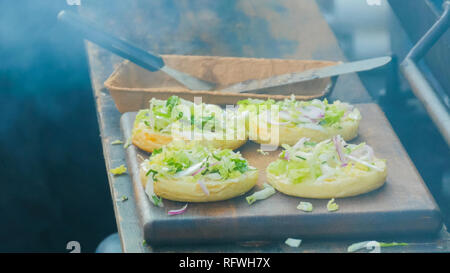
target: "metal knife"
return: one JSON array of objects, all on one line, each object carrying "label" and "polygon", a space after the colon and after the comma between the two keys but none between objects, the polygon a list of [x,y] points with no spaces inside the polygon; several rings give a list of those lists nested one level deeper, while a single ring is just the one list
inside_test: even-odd
[{"label": "metal knife", "polygon": [[391,57],[386,56],[351,62],[343,63],[331,66],[327,66],[322,68],[314,69],[309,70],[297,73],[292,73],[275,76],[269,78],[258,80],[248,80],[220,89],[221,92],[242,93],[252,92],[253,93],[270,92],[274,88],[290,84],[328,77],[332,77],[345,74],[369,70],[385,65],[391,61]]},{"label": "metal knife", "polygon": [[103,31],[92,23],[87,21],[77,14],[70,11],[63,10],[58,15],[58,20],[64,23],[80,33],[86,39],[124,58],[129,60],[138,65],[150,71],[156,71],[161,70],[191,90],[213,90],[216,86],[216,84],[202,80],[185,73],[166,66],[162,58],[156,54],[148,52],[133,45],[132,44]]}]

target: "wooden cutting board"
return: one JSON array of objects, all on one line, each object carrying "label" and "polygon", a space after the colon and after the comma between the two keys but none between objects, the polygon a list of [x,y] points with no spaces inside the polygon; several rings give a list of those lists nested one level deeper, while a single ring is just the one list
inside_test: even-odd
[{"label": "wooden cutting board", "polygon": [[[132,177],[136,202],[144,232],[144,238],[150,245],[192,243],[212,243],[236,241],[284,239],[289,237],[302,238],[320,237],[330,239],[340,237],[359,237],[372,238],[376,236],[399,236],[413,233],[432,234],[440,230],[442,225],[440,212],[434,200],[386,118],[381,109],[375,104],[357,104],[363,118],[360,125],[358,137],[350,142],[355,143],[365,142],[372,146],[378,157],[387,159],[388,169],[387,182],[383,187],[370,193],[354,197],[338,199],[336,201],[340,208],[335,212],[329,212],[326,208],[327,200],[320,200],[292,197],[278,192],[268,199],[249,205],[244,198],[260,188],[265,181],[265,167],[277,157],[280,151],[276,151],[264,156],[256,152],[260,145],[249,141],[239,149],[250,164],[260,170],[258,186],[242,196],[225,201],[206,203],[190,203],[187,210],[184,214],[173,216],[167,214],[168,210],[181,208],[186,203],[164,200],[164,208],[154,207],[149,201],[139,180],[139,165],[142,160],[138,155],[147,158],[149,154],[138,149],[132,145],[127,148],[127,160],[129,172]],[[129,139],[136,112],[122,114],[121,126],[125,139]],[[295,209],[300,201],[307,201],[313,204],[314,208],[313,212],[307,213]]]}]

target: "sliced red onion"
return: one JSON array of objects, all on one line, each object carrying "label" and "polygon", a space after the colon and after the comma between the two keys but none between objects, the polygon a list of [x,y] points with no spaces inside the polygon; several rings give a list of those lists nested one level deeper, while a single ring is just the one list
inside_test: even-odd
[{"label": "sliced red onion", "polygon": [[293,147],[295,149],[302,148],[304,143],[306,143],[304,142],[311,140],[308,138],[304,137],[300,139]]},{"label": "sliced red onion", "polygon": [[186,204],[186,205],[179,209],[175,210],[170,210],[168,211],[168,215],[176,215],[184,213],[186,211],[188,204]]},{"label": "sliced red onion", "polygon": [[284,157],[284,159],[288,160],[289,162],[290,158],[289,151],[285,150]]},{"label": "sliced red onion", "polygon": [[201,179],[200,178],[197,182],[200,186],[204,193],[208,196],[210,195],[210,194],[205,184],[204,185],[204,181]]},{"label": "sliced red onion", "polygon": [[323,118],[325,115],[325,113],[323,109],[313,106],[309,106],[298,109],[300,110],[300,111],[305,117],[316,120],[317,119]]},{"label": "sliced red onion", "polygon": [[342,150],[343,147],[342,146],[341,137],[339,136],[334,136],[333,139],[334,144],[340,160],[342,163],[346,163],[347,161]]},{"label": "sliced red onion", "polygon": [[195,164],[188,168],[175,174],[174,177],[181,177],[185,176],[192,175],[199,170],[204,163],[205,163],[206,159],[205,159],[200,162],[196,164]]},{"label": "sliced red onion", "polygon": [[363,159],[364,158],[366,158],[366,156],[369,161],[372,161],[374,157],[374,152],[372,148],[368,145],[364,145],[364,146],[359,148],[351,153],[352,156]]},{"label": "sliced red onion", "polygon": [[206,166],[203,166],[203,167],[193,173],[192,176],[198,175],[197,174],[202,172],[202,171],[206,169]]},{"label": "sliced red onion", "polygon": [[378,171],[382,172],[383,170],[379,168],[364,161],[350,155],[347,155],[345,156],[352,160],[357,162],[370,168],[372,168]]}]

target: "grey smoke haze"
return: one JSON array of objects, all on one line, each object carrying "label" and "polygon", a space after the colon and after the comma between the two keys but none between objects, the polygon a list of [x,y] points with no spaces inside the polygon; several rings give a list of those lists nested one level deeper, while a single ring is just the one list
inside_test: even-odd
[{"label": "grey smoke haze", "polygon": [[45,0],[32,0],[10,1],[0,1],[0,185],[2,189],[0,196],[0,211],[3,223],[0,228],[0,252],[11,251],[51,251],[64,252],[67,241],[80,239],[86,251],[93,251],[100,240],[115,230],[113,215],[99,139],[99,134],[87,68],[86,58],[81,39],[55,23],[58,10],[67,8],[65,1]]}]

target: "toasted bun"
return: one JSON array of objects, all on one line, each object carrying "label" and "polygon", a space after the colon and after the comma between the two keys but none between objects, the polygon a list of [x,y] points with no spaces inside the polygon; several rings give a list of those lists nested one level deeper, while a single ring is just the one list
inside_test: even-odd
[{"label": "toasted bun", "polygon": [[[142,123],[137,123],[139,124],[135,124],[132,135],[132,144],[145,151],[149,152],[153,152],[153,150],[158,149],[167,144],[171,142],[174,138],[173,136],[166,134],[157,133],[150,129]],[[240,147],[246,143],[247,139],[239,140],[228,140],[206,139],[201,140],[191,140],[202,143],[204,145],[214,147],[212,148],[230,149],[234,150]],[[186,139],[184,140],[191,141]]]},{"label": "toasted bun", "polygon": [[338,178],[331,182],[323,181],[306,181],[296,184],[291,183],[286,176],[276,176],[267,171],[267,179],[270,184],[279,191],[285,194],[299,197],[325,199],[345,197],[353,196],[369,192],[380,187],[385,183],[387,174],[386,163],[382,160],[376,160],[376,166],[384,170],[383,172],[372,170],[362,173],[358,176]]},{"label": "toasted bun", "polygon": [[173,140],[172,136],[164,134],[154,132],[146,127],[144,123],[137,123],[133,129],[132,138],[132,144],[145,151],[149,152],[153,152],[153,150],[158,149],[165,145],[169,143]]},{"label": "toasted bun", "polygon": [[347,120],[342,122],[340,128],[328,127],[324,127],[323,130],[318,130],[290,125],[269,125],[272,127],[268,129],[267,123],[258,124],[258,122],[249,124],[250,128],[250,134],[256,132],[256,136],[252,135],[251,140],[261,144],[276,144],[271,142],[271,130],[279,130],[279,145],[284,144],[292,145],[296,144],[298,140],[304,137],[310,138],[311,141],[319,142],[330,138],[336,135],[341,135],[344,140],[348,141],[356,137],[358,133],[359,120]]},{"label": "toasted bun", "polygon": [[[198,183],[190,181],[185,178],[170,179],[164,178],[165,179],[159,178],[154,184],[154,190],[155,194],[165,199],[176,201],[189,202],[207,202],[225,200],[241,195],[248,191],[256,185],[258,174],[258,170],[253,170],[245,173],[237,179],[229,179],[224,181],[204,180],[204,182],[210,194],[206,195],[203,191]],[[144,170],[142,167],[140,171],[140,176],[143,187],[145,188],[147,181]]]}]

